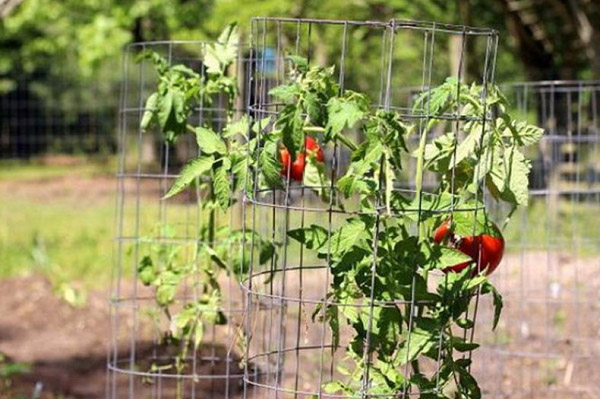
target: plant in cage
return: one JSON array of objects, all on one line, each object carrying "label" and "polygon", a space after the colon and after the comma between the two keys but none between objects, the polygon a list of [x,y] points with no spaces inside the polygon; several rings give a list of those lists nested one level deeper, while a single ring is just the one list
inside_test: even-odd
[{"label": "plant in cage", "polygon": [[[497,325],[502,307],[502,297],[486,277],[499,263],[504,247],[501,231],[487,216],[483,200],[486,189],[496,200],[508,203],[513,210],[527,202],[529,163],[520,149],[539,141],[542,129],[514,119],[507,111],[507,101],[495,86],[466,85],[451,77],[438,87],[427,89],[416,98],[412,112],[426,116],[415,122],[390,107],[373,105],[365,94],[349,90],[342,90],[334,77],[335,69],[311,65],[303,57],[287,56],[291,68],[288,82],[270,90],[269,94],[278,101],[278,114],[264,125],[259,122],[258,149],[248,154],[259,172],[251,183],[260,189],[246,192],[249,199],[264,188],[285,191],[285,205],[289,204],[290,187],[298,184],[316,193],[329,206],[328,211],[350,215],[334,228],[330,220],[286,231],[287,236],[324,261],[331,276],[328,292],[314,307],[311,319],[329,324],[332,351],[341,346],[341,330],[351,330],[345,356],[352,366],[340,365],[338,372],[343,376],[324,383],[322,388],[328,395],[397,397],[417,390],[422,398],[481,397],[481,390],[470,372],[471,352],[479,346],[473,339],[474,316],[471,312],[473,300],[484,294],[493,295],[495,310],[493,328]],[[352,152],[349,168],[338,176],[335,166],[329,172],[320,152],[322,148],[344,146]],[[405,190],[395,185],[411,156],[416,159],[415,191]],[[424,193],[422,179],[424,171],[436,173],[439,182],[434,192]],[[427,133],[437,127],[453,129],[430,141]],[[406,141],[419,131],[418,148],[410,153]],[[353,129],[359,130],[362,138],[357,144],[346,133]],[[427,358],[438,365],[433,370],[427,370]]]},{"label": "plant in cage", "polygon": [[[237,194],[245,182],[249,124],[247,119],[234,120],[234,102],[238,94],[236,77],[228,73],[238,55],[238,34],[235,25],[230,25],[214,44],[207,44],[202,55],[203,72],[199,73],[181,64],[171,65],[159,54],[149,51],[143,52],[139,58],[152,60],[157,72],[157,90],[148,97],[141,123],[143,131],[156,125],[167,143],[175,142],[183,134],[193,134],[200,154],[186,163],[163,199],[165,201],[185,191],[193,190],[200,213],[207,216],[206,221],[199,225],[193,246],[191,259],[181,254],[187,249],[171,244],[178,239],[174,227],[161,223],[153,234],[159,241],[148,238],[150,242],[137,267],[137,276],[142,284],[153,288],[155,303],[160,311],[151,313],[165,347],[177,349],[173,361],[161,362],[155,361],[151,366],[152,372],[165,372],[173,368],[178,375],[187,371],[189,360],[201,347],[205,329],[211,325],[220,325],[228,323],[222,304],[223,294],[218,277],[223,271],[236,279],[248,270],[238,249],[244,235],[255,233],[221,225],[217,219],[217,211],[230,212]],[[209,112],[218,112],[215,102],[218,96],[225,96],[226,126],[216,130]],[[260,254],[261,262],[267,262],[274,254],[274,247],[270,242],[261,240]],[[207,110],[200,125],[190,124],[191,117],[198,108]],[[195,294],[190,298],[178,299],[178,294],[189,288]],[[180,380],[178,380],[177,397],[183,396]]]}]

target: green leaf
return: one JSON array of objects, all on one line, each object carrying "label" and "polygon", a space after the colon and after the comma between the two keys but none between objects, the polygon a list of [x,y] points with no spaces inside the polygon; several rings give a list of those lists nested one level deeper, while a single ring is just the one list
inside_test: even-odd
[{"label": "green leaf", "polygon": [[430,259],[434,262],[433,265],[434,268],[441,269],[451,266],[466,262],[472,262],[473,260],[470,256],[465,254],[457,249],[447,247],[443,246],[438,246],[436,249],[437,253]]},{"label": "green leaf", "polygon": [[472,320],[464,318],[459,318],[461,319],[456,320],[456,324],[460,327],[464,329],[469,329],[473,327],[474,326],[474,322]]},{"label": "green leaf", "polygon": [[456,350],[460,352],[468,352],[477,349],[480,345],[476,343],[472,342],[466,342],[464,338],[455,336],[451,337],[451,341],[452,347]]},{"label": "green leaf", "polygon": [[158,102],[158,93],[155,92],[149,96],[146,102],[145,109],[140,125],[142,131],[146,131],[152,122],[156,114]]},{"label": "green leaf", "polygon": [[204,327],[201,321],[197,320],[195,324],[194,331],[194,340],[193,340],[195,348],[199,348],[202,342],[204,334]]},{"label": "green leaf", "polygon": [[486,276],[476,276],[468,280],[468,282],[465,287],[465,290],[469,291],[480,286],[484,284],[488,281]]},{"label": "green leaf", "polygon": [[263,240],[261,240],[260,245],[259,260],[259,264],[264,264],[270,261],[275,255],[275,248],[274,244],[269,241]]},{"label": "green leaf", "polygon": [[503,156],[495,161],[490,172],[491,182],[494,186],[496,191],[500,193],[500,197],[507,202],[517,205],[527,205],[529,194],[528,188],[529,184],[528,177],[530,169],[530,163],[516,147],[510,147],[504,151]]},{"label": "green leaf", "polygon": [[217,253],[212,247],[207,244],[203,244],[202,249],[207,252],[213,262],[214,262],[221,268],[225,270],[229,269],[228,268],[227,264]]},{"label": "green leaf", "polygon": [[466,397],[470,399],[481,399],[481,391],[474,377],[468,372],[466,368],[460,365],[457,360],[454,367],[459,375],[459,390],[464,393],[467,393]]},{"label": "green leaf", "polygon": [[323,162],[318,162],[315,158],[314,152],[309,156],[305,156],[305,167],[303,177],[303,182],[304,186],[309,187],[318,194],[323,202],[328,203],[330,196],[330,190],[331,184],[325,172],[325,166]]},{"label": "green leaf", "polygon": [[285,103],[289,103],[295,100],[295,98],[301,94],[299,86],[296,84],[290,84],[288,85],[281,85],[274,88],[269,91],[269,95],[274,97]]},{"label": "green leaf", "polygon": [[234,22],[226,27],[224,31],[220,35],[217,41],[213,44],[209,44],[205,45],[203,62],[206,66],[206,72],[215,75],[223,74],[225,70],[236,58],[238,49],[239,35],[237,27]]},{"label": "green leaf", "polygon": [[358,219],[349,219],[346,224],[339,228],[335,234],[331,237],[329,246],[326,245],[320,248],[319,253],[326,253],[328,249],[334,254],[340,255],[346,253],[355,245],[365,238],[369,237],[369,233],[364,222]]},{"label": "green leaf", "polygon": [[249,119],[247,115],[243,115],[240,119],[234,122],[228,124],[223,130],[223,137],[228,138],[239,134],[246,138],[249,130]]},{"label": "green leaf", "polygon": [[138,276],[140,280],[144,285],[148,286],[152,284],[156,279],[156,275],[153,264],[152,259],[148,256],[144,256],[140,262],[138,266]]},{"label": "green leaf", "polygon": [[543,136],[544,130],[537,126],[531,125],[524,121],[513,121],[508,114],[503,114],[501,119],[497,120],[502,122],[498,128],[503,129],[502,134],[503,137],[511,138],[515,144],[521,147],[536,144]]},{"label": "green leaf", "polygon": [[281,126],[282,142],[289,152],[291,157],[292,162],[296,160],[297,150],[302,148],[302,143],[304,139],[303,126],[303,121],[302,108],[294,105],[286,105],[284,108],[277,122]]},{"label": "green leaf", "polygon": [[197,127],[195,130],[196,140],[198,145],[204,154],[212,154],[216,153],[222,155],[226,154],[227,148],[225,142],[219,137],[217,133],[210,129],[202,127]]},{"label": "green leaf", "polygon": [[456,158],[454,159],[451,158],[449,162],[449,167],[451,170],[453,166],[458,164],[471,155],[476,152],[480,145],[483,131],[483,126],[479,124],[475,124],[473,128],[469,129],[469,133],[463,141],[459,143],[456,152]]},{"label": "green leaf", "polygon": [[187,120],[187,115],[185,111],[185,103],[184,94],[179,90],[172,90],[172,102],[173,106],[172,108],[175,118],[176,122],[179,124],[185,123]]},{"label": "green leaf", "polygon": [[482,293],[485,294],[490,293],[493,295],[494,315],[493,325],[492,329],[495,330],[498,324],[501,314],[503,306],[503,300],[502,296],[490,282],[486,281],[482,287]]},{"label": "green leaf", "polygon": [[171,90],[168,90],[160,99],[158,106],[158,112],[157,114],[160,127],[165,131],[172,111],[173,105],[173,94]]},{"label": "green leaf", "polygon": [[334,135],[335,135],[341,132],[347,127],[351,128],[360,120],[365,116],[365,112],[362,106],[358,102],[350,100],[346,98],[335,98],[330,99],[327,105],[328,117],[327,129]]},{"label": "green leaf", "polygon": [[342,392],[346,392],[346,387],[339,381],[333,380],[323,384],[323,390],[327,393],[332,394]]},{"label": "green leaf", "polygon": [[288,236],[301,243],[308,249],[319,249],[323,247],[327,241],[328,235],[327,230],[320,226],[312,223],[309,227],[292,230],[288,231]]},{"label": "green leaf", "polygon": [[216,169],[213,174],[213,183],[214,193],[217,201],[219,205],[222,210],[226,210],[230,206],[231,200],[231,195],[229,173],[228,162],[223,162],[223,164]]},{"label": "green leaf", "polygon": [[263,176],[268,187],[276,189],[282,189],[283,185],[281,177],[281,171],[282,167],[279,156],[276,143],[267,140],[264,147],[260,152],[259,161],[259,165]]},{"label": "green leaf", "polygon": [[164,199],[169,198],[177,194],[189,186],[194,179],[203,175],[211,170],[214,160],[212,156],[202,157],[202,156],[193,160],[184,166],[180,175],[164,198]]},{"label": "green leaf", "polygon": [[301,72],[306,72],[308,69],[308,62],[306,58],[300,56],[294,55],[290,55],[286,57],[289,59],[288,60],[293,64],[293,66]]},{"label": "green leaf", "polygon": [[410,333],[407,331],[403,333],[405,339],[397,355],[400,364],[405,364],[417,359],[421,354],[430,350],[439,338],[438,333],[434,331],[429,331],[414,327]]},{"label": "green leaf", "polygon": [[174,300],[177,287],[176,285],[168,284],[162,284],[158,286],[156,293],[156,300],[159,305],[164,306],[171,304]]}]

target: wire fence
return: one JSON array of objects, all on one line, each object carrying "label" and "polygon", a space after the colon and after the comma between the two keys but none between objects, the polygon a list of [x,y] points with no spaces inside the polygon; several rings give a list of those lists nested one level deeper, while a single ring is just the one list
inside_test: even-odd
[{"label": "wire fence", "polygon": [[0,96],[0,159],[25,159],[47,155],[67,154],[71,155],[92,154],[114,154],[116,150],[116,131],[118,100],[114,93],[118,93],[119,84],[115,83],[111,89],[104,85],[90,84],[80,85],[68,82],[19,81],[14,90]]},{"label": "wire fence", "polygon": [[[600,85],[596,82],[578,81],[507,84],[504,89],[515,109],[523,118],[544,127],[544,138],[529,156],[533,159],[529,208],[515,214],[513,227],[507,232],[508,254],[493,279],[506,298],[503,319],[496,333],[488,338],[487,356],[479,369],[489,397],[534,398],[540,399],[566,397],[595,398],[600,396],[597,382],[600,378],[596,365],[600,354],[600,326],[598,312],[600,301],[600,177],[600,134],[599,107]],[[492,317],[484,314],[483,319]]]}]

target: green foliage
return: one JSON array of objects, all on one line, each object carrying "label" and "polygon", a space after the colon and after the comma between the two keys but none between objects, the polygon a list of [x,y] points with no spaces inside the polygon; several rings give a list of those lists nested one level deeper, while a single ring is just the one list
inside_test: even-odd
[{"label": "green foliage", "polygon": [[[479,103],[482,88],[474,85],[470,87],[461,84],[458,90],[456,80],[449,80],[441,86],[421,95],[415,104],[415,108],[428,108],[431,115],[436,116],[457,112],[473,117],[470,121],[463,123],[460,134],[465,137],[461,140],[454,131],[448,132],[425,146],[424,159],[424,167],[430,170],[443,175],[445,184],[454,176],[454,188],[456,192],[463,190],[475,193],[483,180],[494,198],[507,202],[514,207],[527,204],[528,196],[528,176],[530,169],[530,163],[521,152],[521,148],[535,143],[542,138],[543,129],[514,119],[508,112],[508,102],[496,88],[490,89],[486,106]],[[490,121],[489,114],[491,109],[495,111],[496,117]],[[433,119],[429,127],[433,127],[439,120]],[[492,134],[486,134],[489,129]]]},{"label": "green foliage", "polygon": [[[347,350],[354,369],[341,371],[348,379],[331,381],[323,387],[327,392],[353,394],[362,390],[366,367],[369,367],[369,394],[391,395],[416,388],[422,395],[434,388],[447,389],[453,384],[463,398],[479,398],[481,393],[467,362],[455,355],[476,350],[479,345],[454,334],[453,329],[467,330],[474,327],[468,318],[471,299],[476,292],[492,295],[495,309],[493,328],[497,325],[502,307],[502,297],[484,275],[474,275],[471,266],[458,273],[447,273],[432,291],[428,278],[430,272],[473,259],[458,250],[434,243],[428,231],[441,218],[451,217],[452,229],[465,236],[482,234],[499,235],[499,231],[489,222],[484,209],[474,212],[452,212],[462,208],[483,208],[481,201],[486,184],[495,198],[515,207],[526,204],[529,164],[518,148],[535,143],[541,136],[540,129],[514,120],[506,111],[506,101],[495,87],[490,87],[487,103],[482,103],[482,87],[461,85],[453,79],[417,97],[414,111],[434,116],[420,133],[419,148],[412,154],[417,160],[416,197],[395,190],[395,181],[401,177],[403,165],[411,155],[406,143],[416,127],[393,111],[373,110],[365,96],[355,92],[341,93],[332,78],[333,68],[314,67],[295,57],[292,61],[289,83],[275,88],[270,93],[283,102],[283,110],[274,123],[275,129],[263,138],[262,152],[272,156],[273,143],[301,152],[306,132],[323,132],[323,145],[334,142],[352,149],[351,163],[346,173],[337,180],[336,187],[344,199],[359,197],[358,216],[349,217],[329,235],[327,228],[315,224],[288,232],[288,236],[327,262],[332,277],[326,305],[317,304],[312,319],[326,321],[331,330],[333,347],[340,346],[340,332],[344,326],[351,327],[353,334]],[[428,144],[427,133],[443,123],[443,118],[434,117],[460,113],[465,119],[458,132],[448,132]],[[423,196],[420,176],[426,168],[440,176],[439,186],[433,195]],[[439,359],[442,365],[435,375],[427,376],[420,372],[419,363],[422,358]],[[357,145],[347,139],[342,132],[349,128],[360,129],[363,141]],[[401,371],[406,364],[414,368],[410,380]],[[341,200],[339,210],[346,209]]]},{"label": "green foliage", "polygon": [[[233,122],[233,106],[237,90],[237,81],[227,73],[238,56],[238,34],[235,25],[230,25],[224,31],[217,42],[204,46],[203,60],[207,68],[207,73],[204,77],[181,65],[169,65],[164,58],[153,52],[143,52],[138,61],[152,60],[158,75],[156,91],[148,97],[141,124],[144,131],[155,126],[163,133],[165,141],[170,142],[186,132],[194,134],[200,155],[186,164],[163,200],[167,200],[195,186],[197,194],[197,207],[208,216],[197,232],[198,238],[194,245],[192,258],[182,256],[182,245],[172,244],[176,237],[168,225],[160,225],[154,237],[146,237],[150,243],[138,265],[137,275],[142,284],[153,287],[155,303],[168,320],[169,330],[161,331],[163,342],[179,348],[173,365],[153,365],[154,368],[173,366],[178,374],[184,371],[189,350],[198,350],[201,345],[205,328],[210,325],[225,324],[227,320],[221,309],[222,290],[219,284],[219,273],[224,272],[238,280],[248,271],[251,256],[256,255],[262,265],[275,258],[275,243],[263,240],[253,232],[236,229],[232,226],[220,227],[217,220],[217,207],[226,212],[230,210],[240,189],[244,188],[247,178],[246,155],[250,147],[255,146],[256,138],[248,140],[249,123],[247,117]],[[227,126],[219,131],[214,130],[210,115],[203,115],[205,123],[197,127],[187,124],[192,112],[202,105],[211,105],[214,96],[224,96],[227,100]],[[241,243],[255,240],[259,249],[256,254],[250,254]],[[177,297],[185,288],[191,288],[195,294],[192,301]],[[271,175],[269,167],[274,168],[279,179],[279,166],[271,162],[261,162],[261,166],[266,166],[266,178]],[[178,384],[178,398],[181,391]]]}]

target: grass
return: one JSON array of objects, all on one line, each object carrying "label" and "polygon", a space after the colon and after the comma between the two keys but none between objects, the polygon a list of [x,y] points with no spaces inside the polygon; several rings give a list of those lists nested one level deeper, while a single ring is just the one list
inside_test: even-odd
[{"label": "grass", "polygon": [[107,198],[95,204],[76,206],[69,202],[50,201],[46,202],[19,197],[4,196],[0,200],[2,204],[2,218],[5,222],[0,227],[0,277],[38,272],[51,276],[57,281],[80,281],[88,288],[92,285],[108,283],[112,259],[112,243],[114,212],[114,202]]},{"label": "grass", "polygon": [[82,157],[84,156],[73,157],[69,156],[69,162],[61,163],[53,163],[47,160],[40,158],[27,161],[19,160],[6,160],[0,161],[0,181],[44,180],[56,178],[61,178],[74,175],[88,177],[100,175],[114,174],[116,170],[116,156]]}]

